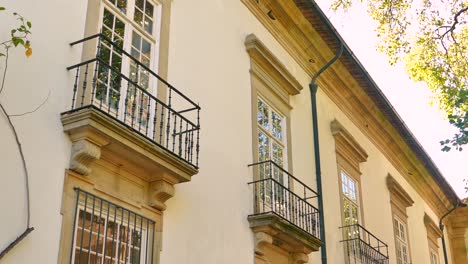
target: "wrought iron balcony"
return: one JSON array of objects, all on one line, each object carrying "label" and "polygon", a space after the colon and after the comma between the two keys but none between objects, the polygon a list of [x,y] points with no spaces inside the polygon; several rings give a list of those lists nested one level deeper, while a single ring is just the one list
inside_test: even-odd
[{"label": "wrought iron balcony", "polygon": [[311,237],[320,244],[320,239],[319,210],[310,203],[310,199],[318,197],[317,193],[273,161],[270,160],[248,165],[254,168],[254,175],[257,180],[249,183],[252,188],[254,204],[254,213],[249,216],[249,220],[256,218],[260,218],[263,216],[273,216],[279,218],[285,223],[290,226],[289,230],[296,229],[304,233],[306,237]]},{"label": "wrought iron balcony", "polygon": [[127,52],[123,49],[121,39],[113,41],[102,34],[97,34],[72,43],[71,46],[83,44],[83,54],[93,54],[91,58],[67,68],[70,71],[74,71],[73,95],[70,110],[62,114],[62,116],[86,109],[93,109],[99,111],[131,131],[140,135],[177,158],[182,160],[197,169],[199,157],[200,107],[195,103],[150,69],[149,61],[141,61]]},{"label": "wrought iron balcony", "polygon": [[362,263],[369,264],[389,264],[388,249],[387,244],[382,241],[375,236],[363,227],[358,224],[353,224],[355,225],[350,225],[341,227],[343,234],[343,238],[342,242],[344,243],[345,251],[345,258],[347,258],[348,264]]}]

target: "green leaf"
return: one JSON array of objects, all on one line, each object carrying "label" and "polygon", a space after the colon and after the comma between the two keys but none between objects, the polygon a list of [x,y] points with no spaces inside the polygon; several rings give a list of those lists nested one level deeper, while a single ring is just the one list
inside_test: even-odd
[{"label": "green leaf", "polygon": [[30,29],[32,27],[32,23],[29,21],[27,21],[27,25]]},{"label": "green leaf", "polygon": [[0,11],[3,11],[7,9],[5,7],[1,7],[0,5]]},{"label": "green leaf", "polygon": [[13,36],[12,41],[13,43],[15,47],[16,47],[21,44],[22,45],[24,46],[24,40],[20,38],[14,37]]}]

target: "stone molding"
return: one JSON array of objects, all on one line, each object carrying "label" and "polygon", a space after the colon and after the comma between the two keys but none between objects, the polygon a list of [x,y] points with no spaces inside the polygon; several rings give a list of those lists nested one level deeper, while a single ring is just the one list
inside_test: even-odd
[{"label": "stone molding", "polygon": [[410,196],[398,182],[389,174],[386,179],[386,181],[387,187],[390,193],[391,202],[394,203],[401,208],[404,208],[406,211],[406,208],[411,206],[415,203],[414,202]]},{"label": "stone molding", "polygon": [[251,59],[251,72],[260,77],[260,79],[267,83],[278,96],[287,102],[290,95],[296,95],[300,93],[303,88],[301,85],[270,50],[253,34],[251,34],[246,37],[245,43],[246,49]]},{"label": "stone molding", "polygon": [[319,239],[310,234],[309,234],[273,213],[264,213],[266,214],[254,215],[249,215],[248,220],[251,228],[254,234],[255,244],[255,251],[256,257],[260,257],[263,262],[261,263],[275,262],[269,259],[269,256],[265,254],[266,249],[277,247],[289,254],[291,263],[303,264],[308,262],[308,254],[314,251],[318,251],[322,243]]},{"label": "stone molding", "polygon": [[[82,175],[92,175],[91,167],[100,159],[105,160],[106,166],[117,166],[121,170],[128,171],[132,175],[149,184],[149,194],[148,205],[161,211],[166,209],[165,202],[174,195],[174,184],[190,181],[192,176],[199,172],[195,168],[127,127],[91,106],[77,111],[62,114],[62,122],[65,132],[69,135],[72,142],[72,149],[70,165],[70,169]],[[115,170],[114,168],[109,167],[109,170]]]},{"label": "stone molding", "polygon": [[428,239],[434,249],[438,250],[438,239],[442,237],[443,234],[435,223],[431,218],[430,216],[429,216],[425,213],[423,218],[425,226],[426,226],[427,234]]},{"label": "stone molding", "polygon": [[92,170],[89,167],[90,164],[101,157],[101,146],[95,144],[87,140],[83,139],[77,141],[73,143],[71,153],[70,166],[69,164],[70,169],[84,176],[86,176],[90,174]]},{"label": "stone molding", "polygon": [[175,191],[174,184],[172,184],[162,180],[158,180],[150,183],[149,198],[149,205],[152,207],[162,211],[166,209],[166,207],[165,203],[168,199],[172,198],[175,194]]},{"label": "stone molding", "polygon": [[[352,69],[347,68],[340,59],[326,71],[322,75],[317,81],[322,90],[375,145],[398,171],[402,174],[411,186],[421,195],[431,208],[440,217],[454,206],[448,195],[437,182],[434,177],[419,159],[403,137],[391,123],[376,104],[364,90],[352,74]],[[321,37],[319,30],[312,26],[312,19],[316,19],[316,23],[321,23],[318,17],[307,19],[303,13],[308,11],[299,9],[311,5],[310,1],[302,0],[291,1],[287,0],[241,0],[246,6],[302,68],[307,73],[312,76],[335,55],[330,46],[329,40]]]},{"label": "stone molding", "polygon": [[336,153],[348,162],[356,171],[360,171],[359,168],[359,164],[366,161],[368,156],[366,152],[358,143],[350,133],[335,119],[331,122],[330,126],[332,134],[335,139],[335,143]]}]

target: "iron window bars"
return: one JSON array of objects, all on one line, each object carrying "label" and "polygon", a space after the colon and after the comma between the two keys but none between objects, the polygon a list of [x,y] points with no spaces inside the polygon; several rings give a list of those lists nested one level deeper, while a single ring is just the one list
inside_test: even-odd
[{"label": "iron window bars", "polygon": [[[100,111],[161,147],[198,169],[199,151],[200,113],[201,107],[183,94],[137,59],[124,50],[121,42],[111,40],[102,34],[97,34],[69,44],[73,46],[82,43],[86,47],[93,46],[97,41],[97,52],[95,57],[66,68],[75,71],[71,109],[63,114],[70,113],[86,108],[93,108]],[[167,100],[160,99],[157,94],[167,92]],[[123,57],[130,65],[128,70],[122,65]],[[117,62],[109,58],[111,52],[113,58],[118,58]]]},{"label": "iron window bars", "polygon": [[153,263],[153,253],[155,230],[155,222],[138,214],[96,196],[78,188],[75,188],[77,195],[75,211],[75,220],[73,232],[73,245],[70,259],[70,263],[75,264],[125,264],[129,263],[134,264],[142,264]]},{"label": "iron window bars", "polygon": [[343,240],[340,242],[343,242],[345,247],[345,257],[347,258],[348,264],[362,263],[363,264],[389,264],[388,249],[388,245],[379,239],[362,226],[358,224],[354,224],[341,227],[343,234]]},{"label": "iron window bars", "polygon": [[273,161],[269,160],[247,165],[254,168],[254,173],[256,180],[247,184],[252,185],[254,202],[254,215],[273,213],[309,234],[320,239],[319,210],[309,203],[309,199],[318,197],[317,193]]}]

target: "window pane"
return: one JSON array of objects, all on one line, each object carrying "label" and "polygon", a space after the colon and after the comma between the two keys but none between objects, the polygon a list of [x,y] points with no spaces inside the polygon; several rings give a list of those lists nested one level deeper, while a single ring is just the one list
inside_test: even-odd
[{"label": "window pane", "polygon": [[142,10],[144,9],[144,0],[136,0],[135,5],[136,3],[136,6]]},{"label": "window pane", "polygon": [[269,130],[269,111],[268,107],[265,103],[260,100],[258,100],[257,103],[257,121],[259,125],[260,125],[267,130]]},{"label": "window pane", "polygon": [[144,39],[143,39],[142,43],[142,47],[141,50],[144,55],[148,57],[152,56],[151,55],[151,44],[147,41]]},{"label": "window pane", "polygon": [[258,143],[259,141],[258,151],[259,161],[265,161],[270,159],[269,139],[264,133],[260,132],[258,134]]},{"label": "window pane", "polygon": [[114,16],[113,14],[106,9],[104,9],[103,20],[103,24],[105,25],[109,28],[113,28]]},{"label": "window pane", "polygon": [[136,9],[135,8],[134,21],[137,23],[141,26],[143,26],[143,13],[140,11]]},{"label": "window pane", "polygon": [[276,113],[277,112],[272,111],[272,135],[281,141],[283,137],[282,132],[282,117]]},{"label": "window pane", "polygon": [[144,27],[145,31],[146,31],[151,34],[153,33],[153,21],[147,17],[145,18]]},{"label": "window pane", "polygon": [[132,38],[132,43],[133,47],[137,48],[135,49],[140,49],[141,43],[141,36],[134,32],[133,31]]},{"label": "window pane", "polygon": [[153,14],[154,8],[152,4],[148,2],[146,2],[145,12],[148,17],[152,18],[153,16]]}]

